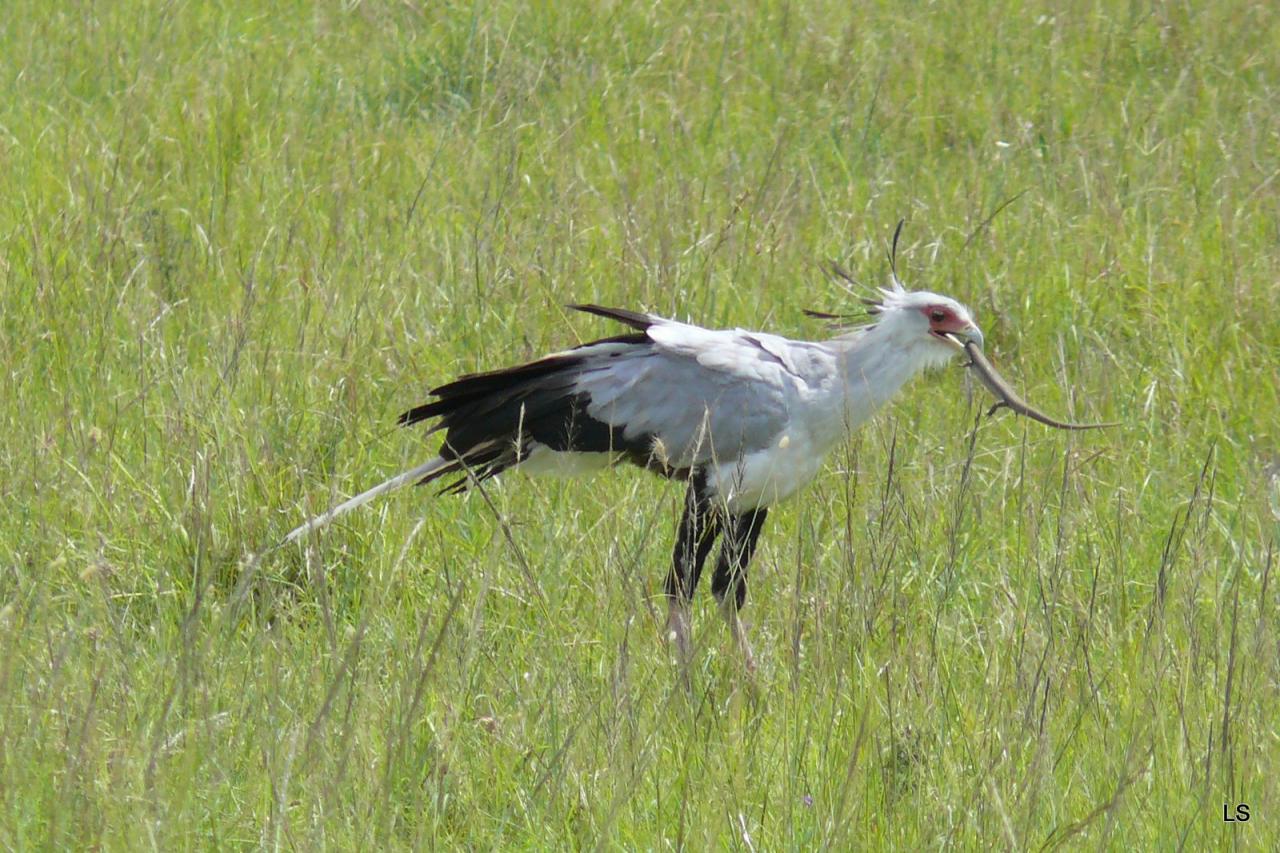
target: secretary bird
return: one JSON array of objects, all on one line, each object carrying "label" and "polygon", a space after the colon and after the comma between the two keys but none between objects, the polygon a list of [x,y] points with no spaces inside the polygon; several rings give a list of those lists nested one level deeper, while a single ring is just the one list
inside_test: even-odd
[{"label": "secretary bird", "polygon": [[866,302],[872,322],[825,341],[809,342],[740,329],[711,330],[641,312],[584,304],[569,307],[621,323],[632,330],[510,368],[468,375],[430,390],[433,399],[399,415],[404,427],[437,418],[428,432],[445,432],[439,454],[300,525],[281,544],[292,542],[376,497],[410,483],[422,484],[457,475],[440,493],[457,493],[514,467],[529,472],[579,473],[627,462],[688,485],[665,589],[668,605],[668,635],[687,661],[690,600],[716,538],[724,537],[710,583],[748,668],[755,666],[738,612],[745,602],[747,572],[769,509],[810,482],[841,437],[865,422],[913,376],[968,350],[971,366],[1003,405],[1059,428],[1090,428],[1049,419],[1017,398],[981,354],[983,336],[967,309],[953,298],[926,291],[907,292],[893,265],[892,286]]}]

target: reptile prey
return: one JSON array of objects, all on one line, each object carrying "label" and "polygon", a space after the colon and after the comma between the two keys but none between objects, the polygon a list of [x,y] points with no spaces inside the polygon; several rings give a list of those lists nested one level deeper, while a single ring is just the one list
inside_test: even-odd
[{"label": "reptile prey", "polygon": [[989,409],[986,415],[991,416],[1000,408],[1006,407],[1017,413],[1051,427],[1064,430],[1083,430],[1107,428],[1118,426],[1114,422],[1085,424],[1062,421],[1047,415],[1034,408],[1024,401],[999,374],[986,356],[978,342],[971,340],[961,340],[957,338],[949,338],[959,349],[967,354],[970,360],[966,366],[976,374],[981,382],[998,400]]}]

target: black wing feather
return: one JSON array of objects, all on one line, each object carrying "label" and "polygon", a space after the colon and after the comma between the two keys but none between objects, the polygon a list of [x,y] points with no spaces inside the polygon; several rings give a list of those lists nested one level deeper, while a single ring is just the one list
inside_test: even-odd
[{"label": "black wing feather", "polygon": [[655,320],[646,314],[626,309],[611,308],[593,304],[571,304],[567,306],[571,309],[617,321],[640,331],[644,331],[656,324]]},{"label": "black wing feather", "polygon": [[[521,462],[526,457],[530,440],[555,450],[621,453],[640,465],[649,465],[650,445],[649,436],[626,437],[623,429],[597,421],[587,413],[588,396],[572,392],[576,378],[593,355],[588,348],[602,344],[627,344],[639,346],[652,343],[644,332],[657,321],[642,313],[593,305],[572,305],[574,309],[620,322],[641,331],[595,340],[565,352],[499,370],[468,374],[430,390],[432,400],[401,413],[397,423],[408,426],[433,418],[440,419],[430,431],[445,430],[441,455],[458,463],[433,474],[430,480],[466,467],[475,478],[483,480]],[[445,491],[464,491],[470,480],[465,477],[446,487]]]},{"label": "black wing feather", "polygon": [[[447,414],[489,395],[505,392],[515,386],[522,385],[577,366],[583,359],[573,351],[603,343],[624,343],[641,344],[646,342],[646,337],[641,334],[613,336],[583,344],[566,353],[554,355],[516,366],[490,371],[467,374],[430,390],[430,395],[439,399],[416,406],[402,413],[397,420],[398,425],[409,426],[431,418]],[[573,304],[570,308],[617,321],[642,332],[655,324],[647,314],[624,309],[615,309],[592,304]]]}]

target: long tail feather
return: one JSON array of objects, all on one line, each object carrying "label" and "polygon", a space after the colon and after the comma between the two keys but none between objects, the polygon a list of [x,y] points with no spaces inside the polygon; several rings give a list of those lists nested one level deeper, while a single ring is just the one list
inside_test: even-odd
[{"label": "long tail feather", "polygon": [[427,480],[453,466],[457,467],[457,460],[449,460],[442,457],[436,457],[428,462],[397,475],[335,506],[323,513],[310,519],[289,533],[281,542],[281,546],[297,540],[328,524],[338,517],[367,503],[384,494],[416,481]]}]

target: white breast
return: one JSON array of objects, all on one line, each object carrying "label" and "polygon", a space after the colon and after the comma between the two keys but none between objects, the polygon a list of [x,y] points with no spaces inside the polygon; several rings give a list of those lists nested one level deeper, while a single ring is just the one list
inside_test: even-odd
[{"label": "white breast", "polygon": [[770,447],[747,454],[739,460],[717,464],[708,468],[708,486],[711,493],[725,502],[729,511],[735,514],[772,505],[788,498],[810,482],[820,470],[827,454],[838,438],[840,432],[826,429],[816,435],[795,426],[781,433]]}]

